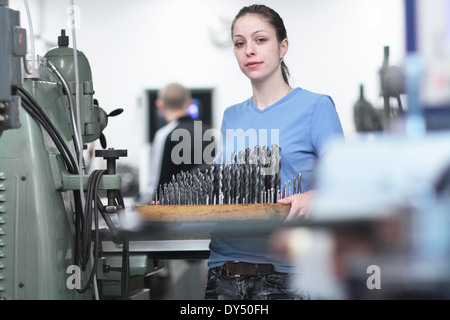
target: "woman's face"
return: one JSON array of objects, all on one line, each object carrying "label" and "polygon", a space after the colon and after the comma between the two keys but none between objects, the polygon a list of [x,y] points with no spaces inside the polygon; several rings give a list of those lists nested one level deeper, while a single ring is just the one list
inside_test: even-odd
[{"label": "woman's face", "polygon": [[256,14],[246,14],[235,21],[232,34],[236,57],[240,68],[245,75],[255,82],[263,81],[274,76],[282,77],[281,70],[281,60],[287,51],[288,45],[287,38],[279,43],[273,26],[269,24],[263,16]]}]

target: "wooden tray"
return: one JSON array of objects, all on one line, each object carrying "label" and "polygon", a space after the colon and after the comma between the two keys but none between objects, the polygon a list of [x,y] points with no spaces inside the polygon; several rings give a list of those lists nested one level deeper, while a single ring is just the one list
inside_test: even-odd
[{"label": "wooden tray", "polygon": [[141,221],[164,222],[209,222],[232,221],[256,221],[261,220],[265,221],[270,220],[284,220],[287,216],[290,209],[290,205],[276,204],[225,204],[223,205],[158,205],[136,206],[135,211]]}]

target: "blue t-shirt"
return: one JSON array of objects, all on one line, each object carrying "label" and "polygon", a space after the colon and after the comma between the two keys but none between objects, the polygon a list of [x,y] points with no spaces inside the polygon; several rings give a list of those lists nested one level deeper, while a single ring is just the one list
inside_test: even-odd
[{"label": "blue t-shirt", "polygon": [[[325,151],[326,145],[329,140],[338,136],[343,137],[343,130],[333,101],[329,96],[315,93],[300,88],[296,88],[279,101],[265,109],[261,110],[255,105],[252,98],[228,108],[224,112],[221,129],[222,143],[218,157],[218,161],[230,161],[232,153],[251,148],[257,145],[271,147],[274,143],[281,148],[281,166],[280,173],[281,185],[301,174],[301,191],[305,192],[314,188],[314,171],[318,159]],[[223,233],[219,228],[213,233],[210,245],[210,257],[208,263],[209,268],[220,266],[227,261],[238,261],[254,263],[272,263],[278,272],[292,272],[293,268],[278,260],[268,252],[267,238]]]}]

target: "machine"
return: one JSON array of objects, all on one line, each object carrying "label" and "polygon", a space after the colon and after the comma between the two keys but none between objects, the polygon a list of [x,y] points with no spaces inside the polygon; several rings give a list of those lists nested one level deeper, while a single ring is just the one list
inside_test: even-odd
[{"label": "machine", "polygon": [[[108,114],[100,107],[96,99],[90,66],[87,57],[80,51],[69,47],[69,38],[63,29],[58,39],[58,45],[31,63],[26,63],[27,43],[26,30],[20,27],[20,13],[9,8],[7,0],[1,0],[0,5],[0,299],[46,300],[51,299],[127,299],[148,297],[148,290],[143,289],[142,283],[146,276],[158,269],[145,253],[130,253],[128,241],[121,238],[117,231],[125,208],[123,197],[121,193],[121,176],[116,173],[116,162],[127,155],[127,150],[106,149],[106,140],[102,132],[108,122],[108,118],[121,113],[121,108]],[[103,150],[95,150],[95,155],[105,159],[105,169],[87,171],[82,152],[89,143],[101,139]],[[114,251],[104,252],[101,244],[106,240],[114,246]]]}]

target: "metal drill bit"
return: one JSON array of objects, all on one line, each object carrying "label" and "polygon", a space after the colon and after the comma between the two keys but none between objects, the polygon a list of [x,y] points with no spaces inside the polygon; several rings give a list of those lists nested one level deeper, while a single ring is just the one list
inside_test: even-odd
[{"label": "metal drill bit", "polygon": [[245,163],[244,166],[244,195],[243,195],[246,201],[248,200],[249,196],[249,167],[248,163]]},{"label": "metal drill bit", "polygon": [[232,152],[231,157],[231,164],[234,166],[236,164],[237,156],[236,152]]},{"label": "metal drill bit", "polygon": [[267,146],[265,145],[261,148],[259,156],[259,161],[261,168],[261,174],[263,174],[264,178],[264,185],[266,186],[267,177],[268,173],[269,175],[268,168],[270,164],[270,159],[268,159],[267,154]]},{"label": "metal drill bit", "polygon": [[238,165],[236,169],[235,176],[236,187],[235,188],[235,193],[236,203],[238,203],[240,202],[241,190],[241,165]]},{"label": "metal drill bit", "polygon": [[293,194],[297,194],[297,188],[296,190],[297,186],[297,178],[295,177],[293,177]]},{"label": "metal drill bit", "polygon": [[288,196],[291,196],[292,194],[291,184],[291,180],[288,180]]},{"label": "metal drill bit", "polygon": [[209,179],[210,179],[209,190],[210,201],[214,204],[215,204],[213,200],[214,196],[214,182],[215,178],[214,174],[215,166],[211,166],[210,168],[210,172]]},{"label": "metal drill bit", "polygon": [[298,193],[302,193],[301,184],[301,173],[299,173],[298,176]]},{"label": "metal drill bit", "polygon": [[208,201],[209,191],[209,180],[208,169],[205,169],[205,172],[202,177],[202,192],[204,199],[204,203],[202,204],[209,204],[206,202],[210,202]]},{"label": "metal drill bit", "polygon": [[228,169],[229,191],[228,189],[228,204],[232,204],[233,200],[234,188],[234,182],[235,184],[234,177],[234,164],[229,164]]},{"label": "metal drill bit", "polygon": [[163,190],[162,185],[159,185],[159,195],[160,201],[159,201],[162,206],[163,204],[163,195],[164,197],[163,192]]},{"label": "metal drill bit", "polygon": [[271,189],[275,188],[276,182],[276,167],[275,169],[276,164],[273,158],[272,159],[271,167],[270,184],[270,189]]},{"label": "metal drill bit", "polygon": [[223,165],[220,165],[219,168],[218,188],[219,204],[223,204]]},{"label": "metal drill bit", "polygon": [[236,172],[237,168],[235,164],[235,163],[230,166],[230,173],[231,189],[230,194],[231,200],[231,204],[233,204],[235,203],[236,189]]},{"label": "metal drill bit", "polygon": [[276,156],[276,164],[275,181],[275,186],[281,185],[280,184],[280,172],[281,164],[280,166],[281,160],[281,158],[279,152]]},{"label": "metal drill bit", "polygon": [[224,203],[226,203],[226,197],[228,190],[227,192],[228,186],[228,180],[227,169],[227,165],[226,161],[223,165],[222,169],[223,185],[223,193]]},{"label": "metal drill bit", "polygon": [[230,204],[231,202],[231,165],[227,163],[226,162],[224,170],[225,192],[225,204]]},{"label": "metal drill bit", "polygon": [[251,149],[250,148],[246,148],[245,151],[245,162],[248,163],[249,163],[249,158],[251,153]]},{"label": "metal drill bit", "polygon": [[[252,203],[253,195],[253,183],[254,185],[253,178],[254,178],[253,173],[253,165],[249,162],[247,166],[248,166],[248,197],[247,201],[248,203]],[[250,158],[249,159],[250,161]]]},{"label": "metal drill bit", "polygon": [[169,192],[167,183],[165,183],[164,186],[164,193],[165,197],[164,201],[165,203],[163,204],[168,205],[169,205]]},{"label": "metal drill bit", "polygon": [[255,195],[254,203],[258,203],[259,201],[260,180],[260,168],[258,164],[255,165],[254,176],[254,197]]},{"label": "metal drill bit", "polygon": [[262,148],[258,145],[255,146],[253,151],[256,158],[259,158],[261,149]]}]

